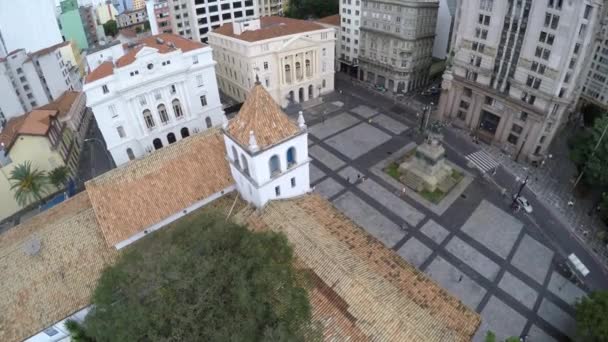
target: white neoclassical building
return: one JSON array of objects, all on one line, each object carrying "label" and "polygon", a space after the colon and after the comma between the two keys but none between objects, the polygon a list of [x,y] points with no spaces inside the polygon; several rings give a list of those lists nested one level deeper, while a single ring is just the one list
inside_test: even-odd
[{"label": "white neoclassical building", "polygon": [[239,101],[244,101],[255,82],[258,75],[262,84],[276,102],[284,106],[291,102],[300,103],[314,98],[334,90],[335,29],[326,27],[314,22],[273,16],[253,20],[236,23],[224,24],[209,34],[209,44],[213,47],[214,59],[218,63],[216,71],[220,88],[227,95]]},{"label": "white neoclassical building", "polygon": [[88,75],[84,87],[88,101],[87,105],[91,107],[109,150],[116,164],[119,165],[205,129],[223,124],[226,120],[220,102],[215,75],[211,48],[207,45],[170,34],[161,34],[143,39],[124,55],[116,60],[104,62]]}]

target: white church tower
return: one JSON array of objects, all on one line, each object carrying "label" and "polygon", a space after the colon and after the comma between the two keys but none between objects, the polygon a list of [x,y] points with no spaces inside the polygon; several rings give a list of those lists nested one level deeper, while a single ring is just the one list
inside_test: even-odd
[{"label": "white church tower", "polygon": [[305,194],[310,191],[309,173],[308,140],[307,129],[301,112],[297,124],[291,121],[260,83],[256,83],[236,117],[224,126],[224,138],[232,175],[236,183],[237,188],[243,198],[257,207],[263,207],[269,200],[289,198]]}]

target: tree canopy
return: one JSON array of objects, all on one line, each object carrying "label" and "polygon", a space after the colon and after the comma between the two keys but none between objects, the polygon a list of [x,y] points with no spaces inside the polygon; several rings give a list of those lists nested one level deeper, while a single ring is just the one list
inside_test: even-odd
[{"label": "tree canopy", "polygon": [[[588,130],[578,134],[571,139],[569,143],[570,147],[570,158],[579,168],[579,172],[585,167],[585,174],[584,178],[586,183],[598,186],[608,186],[608,168],[604,167],[608,164],[608,133],[604,136],[599,145],[600,139],[604,130],[608,124],[608,114],[604,115],[596,119],[592,128]],[[597,144],[599,146],[594,154],[593,151]]]},{"label": "tree canopy", "polygon": [[284,15],[288,17],[299,19],[320,18],[331,15],[338,14],[339,10],[339,0],[291,0],[288,8]]},{"label": "tree canopy", "polygon": [[584,297],[575,304],[577,328],[577,332],[582,341],[604,342],[608,341],[608,291],[599,291],[597,292],[592,292],[588,297]]},{"label": "tree canopy", "polygon": [[11,190],[14,191],[14,197],[18,204],[23,207],[40,200],[47,194],[48,186],[48,179],[45,172],[36,168],[32,168],[32,164],[30,160],[18,165],[11,171],[9,179],[11,183]]},{"label": "tree canopy", "polygon": [[118,33],[118,26],[116,21],[114,20],[110,20],[103,24],[104,33],[106,36],[110,36],[115,37]]},{"label": "tree canopy", "polygon": [[50,183],[54,185],[57,189],[61,189],[65,187],[66,182],[68,181],[69,175],[69,169],[65,166],[59,166],[49,172],[48,176]]},{"label": "tree canopy", "polygon": [[311,314],[305,276],[293,267],[293,252],[284,235],[271,232],[252,232],[241,226],[226,222],[221,215],[206,214],[196,217],[186,217],[177,224],[163,229],[130,246],[114,266],[104,271],[93,296],[94,308],[82,325],[87,336],[97,341],[300,341],[315,339],[318,335],[310,322]]}]

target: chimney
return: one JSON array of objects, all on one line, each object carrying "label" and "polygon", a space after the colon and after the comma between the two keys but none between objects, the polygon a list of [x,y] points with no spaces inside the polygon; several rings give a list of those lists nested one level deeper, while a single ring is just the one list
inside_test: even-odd
[{"label": "chimney", "polygon": [[261,28],[260,19],[255,19],[251,20],[238,22],[233,22],[232,26],[233,28],[233,32],[234,34],[239,35],[246,31],[253,31],[258,30]]}]

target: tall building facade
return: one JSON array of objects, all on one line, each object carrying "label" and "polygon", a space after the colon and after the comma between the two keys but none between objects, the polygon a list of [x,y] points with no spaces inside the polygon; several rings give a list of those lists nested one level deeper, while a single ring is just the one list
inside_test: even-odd
[{"label": "tall building facade", "polygon": [[283,15],[284,4],[284,0],[255,0],[258,2],[259,16],[279,16]]},{"label": "tall building facade", "polygon": [[206,43],[208,34],[211,30],[227,23],[257,18],[259,14],[257,1],[251,0],[226,0],[221,2],[201,0],[169,0],[169,6],[173,32],[189,39]]},{"label": "tall building facade", "polygon": [[257,78],[276,102],[285,107],[290,103],[302,103],[334,90],[334,67],[335,29],[323,27],[315,22],[272,16],[237,23],[225,24],[209,34],[209,43],[214,51],[214,60],[218,63],[216,71],[221,91],[242,103],[247,97]]},{"label": "tall building facade", "polygon": [[567,120],[580,91],[581,76],[589,59],[592,34],[598,24],[598,11],[602,4],[600,0],[567,1],[561,0],[533,1],[462,0],[459,6],[456,17],[456,33],[453,44],[455,55],[451,69],[445,73],[438,115],[442,118],[453,120],[454,124],[472,130],[481,140],[497,145],[514,158],[537,162],[543,158],[560,125]]},{"label": "tall building facade", "polygon": [[63,40],[55,14],[55,10],[53,4],[48,0],[29,0],[25,1],[0,1],[0,58],[15,50],[24,49],[27,51],[36,51],[62,42]]},{"label": "tall building facade", "polygon": [[146,9],[149,22],[152,34],[155,35],[161,33],[172,33],[171,17],[169,7],[169,0],[146,0]]},{"label": "tall building facade", "polygon": [[341,0],[339,5],[340,7],[341,30],[340,35],[340,40],[337,41],[338,59],[340,63],[339,68],[340,71],[347,72],[356,73],[359,62],[358,58],[360,47],[361,14],[362,0]]},{"label": "tall building facade", "polygon": [[76,43],[81,50],[87,49],[89,45],[83,21],[80,15],[80,11],[76,0],[65,0],[61,2],[61,12],[58,19],[61,25],[61,31],[65,39]]},{"label": "tall building facade", "polygon": [[78,70],[64,60],[61,52],[61,48],[68,46],[70,42],[65,42],[28,54],[22,49],[11,52],[5,59],[0,58],[0,83],[1,94],[0,99],[0,122],[5,121],[12,117],[19,115],[46,104],[56,99],[66,91],[80,89],[80,79]]},{"label": "tall building facade", "polygon": [[117,15],[116,19],[119,28],[123,28],[130,27],[137,25],[143,25],[148,19],[148,15],[145,7],[142,9],[126,11]]},{"label": "tall building facade", "polygon": [[438,8],[438,0],[407,0],[403,1],[391,0],[362,0],[362,23],[360,31],[359,64],[359,78],[366,81],[394,92],[405,92],[419,87],[427,83],[431,64]]},{"label": "tall building facade", "polygon": [[604,6],[601,12],[600,24],[596,27],[590,60],[584,73],[585,80],[582,88],[581,97],[582,102],[592,103],[608,110],[608,6]]},{"label": "tall building facade", "polygon": [[214,69],[215,63],[212,58],[212,51],[209,46],[170,34],[161,34],[143,39],[117,60],[104,62],[88,74],[84,88],[88,99],[87,105],[92,109],[107,146],[116,164],[120,165],[208,128],[221,125],[226,121],[219,97]]}]

